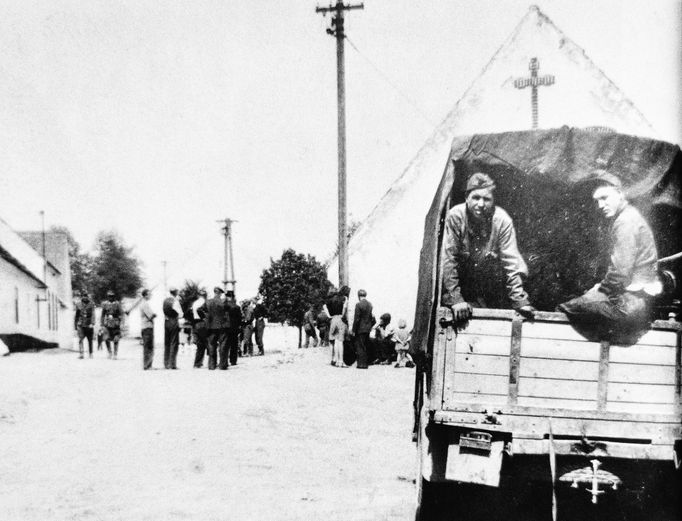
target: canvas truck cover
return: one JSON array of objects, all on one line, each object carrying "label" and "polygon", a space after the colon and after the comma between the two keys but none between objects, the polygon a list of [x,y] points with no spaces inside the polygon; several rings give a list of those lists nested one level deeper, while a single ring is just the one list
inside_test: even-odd
[{"label": "canvas truck cover", "polygon": [[[436,291],[440,270],[439,264],[442,224],[449,207],[464,201],[464,188],[468,176],[475,172],[485,172],[492,176],[497,185],[495,203],[505,209],[514,220],[520,250],[529,266],[529,274],[525,287],[534,306],[543,311],[553,311],[557,304],[582,293],[600,280],[599,271],[603,258],[605,230],[592,202],[587,179],[602,170],[615,175],[622,181],[628,200],[640,210],[653,229],[660,258],[679,252],[682,248],[682,212],[681,181],[682,159],[677,145],[651,139],[620,134],[603,129],[580,129],[564,127],[557,129],[474,135],[455,138],[442,177],[426,219],[420,259],[419,279],[413,336],[413,349],[418,356],[427,351],[430,329],[438,305]],[[665,267],[680,273],[680,264]]]}]

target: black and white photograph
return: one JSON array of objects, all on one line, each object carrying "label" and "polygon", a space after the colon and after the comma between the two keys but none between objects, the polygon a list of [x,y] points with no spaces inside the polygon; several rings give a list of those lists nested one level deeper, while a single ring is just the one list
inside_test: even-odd
[{"label": "black and white photograph", "polygon": [[0,520],[18,521],[682,521],[682,0],[0,0]]}]

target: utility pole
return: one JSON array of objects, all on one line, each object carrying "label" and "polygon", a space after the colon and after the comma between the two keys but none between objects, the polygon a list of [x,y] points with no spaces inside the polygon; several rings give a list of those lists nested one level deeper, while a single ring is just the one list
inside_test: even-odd
[{"label": "utility pole", "polygon": [[[224,225],[222,229],[224,237],[224,268],[223,283],[225,291],[229,289],[236,293],[236,282],[234,274],[234,266],[232,244],[232,223],[239,222],[226,217],[226,219],[215,221]],[[232,286],[228,289],[228,284]]]},{"label": "utility pole", "polygon": [[316,7],[316,12],[325,15],[329,12],[334,13],[331,22],[331,27],[327,29],[327,34],[335,36],[337,47],[337,94],[338,116],[337,130],[338,134],[338,245],[339,286],[348,285],[348,261],[346,207],[346,135],[345,112],[345,79],[344,56],[344,11],[355,9],[364,9],[364,4],[344,4],[342,0],[337,0],[336,4],[328,7]]}]

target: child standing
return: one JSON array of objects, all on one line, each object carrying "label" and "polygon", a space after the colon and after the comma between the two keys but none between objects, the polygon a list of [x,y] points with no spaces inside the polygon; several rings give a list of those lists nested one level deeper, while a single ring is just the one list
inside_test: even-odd
[{"label": "child standing", "polygon": [[397,361],[394,367],[396,368],[403,367],[415,367],[411,357],[408,353],[409,345],[411,338],[411,334],[406,327],[406,322],[404,319],[400,319],[398,323],[398,328],[393,335],[393,341],[395,344],[395,350],[397,353]]}]

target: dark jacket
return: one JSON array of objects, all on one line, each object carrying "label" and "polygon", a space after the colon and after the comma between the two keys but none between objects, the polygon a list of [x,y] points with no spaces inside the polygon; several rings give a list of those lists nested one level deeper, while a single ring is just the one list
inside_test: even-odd
[{"label": "dark jacket", "polygon": [[84,302],[82,301],[77,304],[74,318],[75,326],[76,328],[81,327],[93,327],[95,322],[95,309],[93,301]]},{"label": "dark jacket", "polygon": [[353,335],[362,334],[369,334],[376,320],[372,312],[373,308],[372,304],[368,300],[363,298],[356,304],[353,323]]},{"label": "dark jacket", "polygon": [[242,317],[242,312],[240,306],[236,302],[232,301],[227,301],[226,306],[226,311],[227,315],[228,323],[227,327],[233,329],[237,329],[241,327]]},{"label": "dark jacket", "polygon": [[225,306],[225,302],[219,298],[213,298],[207,300],[206,305],[207,315],[206,320],[208,329],[223,329],[227,327],[227,319]]}]

